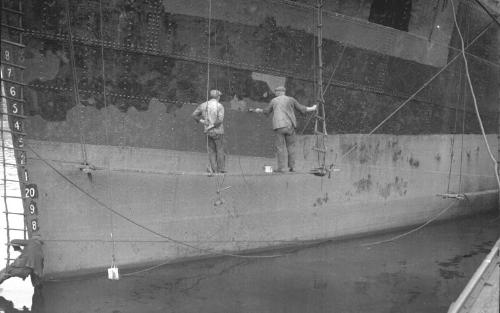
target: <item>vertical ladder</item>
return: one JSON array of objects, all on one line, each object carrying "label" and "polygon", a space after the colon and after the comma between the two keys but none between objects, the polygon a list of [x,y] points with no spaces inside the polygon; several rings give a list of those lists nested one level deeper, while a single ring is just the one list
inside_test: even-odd
[{"label": "vertical ladder", "polygon": [[[25,239],[33,233],[38,231],[37,209],[34,200],[38,195],[37,186],[29,183],[29,178],[26,166],[27,158],[24,144],[25,130],[24,99],[23,80],[24,64],[23,23],[23,13],[22,0],[16,1],[2,1],[1,8],[1,63],[0,67],[1,81],[1,129],[1,142],[3,177],[0,178],[3,182],[3,198],[5,223],[6,243],[7,247],[6,262],[8,266],[13,260],[10,243],[12,239]],[[22,194],[13,195],[8,193],[9,187],[16,186],[17,183]]]},{"label": "vertical ladder", "polygon": [[315,174],[322,176],[327,173],[326,163],[326,138],[327,136],[326,121],[323,79],[323,63],[322,56],[323,38],[322,34],[323,22],[323,10],[324,0],[317,0],[317,43],[318,65],[318,70],[317,109],[315,117],[314,133],[315,135],[315,143],[313,150],[317,152],[318,168],[314,170]]}]

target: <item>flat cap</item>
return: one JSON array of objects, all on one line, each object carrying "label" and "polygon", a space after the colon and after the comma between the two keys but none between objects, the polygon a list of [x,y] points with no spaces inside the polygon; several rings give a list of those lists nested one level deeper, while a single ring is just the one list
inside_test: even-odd
[{"label": "flat cap", "polygon": [[210,97],[214,98],[218,96],[221,96],[222,94],[223,93],[218,90],[210,90]]},{"label": "flat cap", "polygon": [[282,92],[286,91],[286,88],[283,86],[279,86],[275,88],[276,93],[277,92],[280,91],[284,91]]}]

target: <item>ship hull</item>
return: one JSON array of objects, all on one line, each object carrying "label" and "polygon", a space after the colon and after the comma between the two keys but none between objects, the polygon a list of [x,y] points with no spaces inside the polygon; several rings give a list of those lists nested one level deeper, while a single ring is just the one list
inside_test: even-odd
[{"label": "ship hull", "polygon": [[[474,1],[460,1],[456,13],[449,1],[433,6],[421,1],[404,1],[396,7],[382,1],[326,1],[323,14],[313,1],[261,0],[237,3],[231,0],[153,1],[58,1],[23,1],[24,23],[13,28],[2,27],[2,39],[21,39],[26,47],[16,52],[16,61],[23,69],[22,111],[22,133],[14,136],[14,147],[26,149],[27,161],[16,160],[22,182],[35,199],[24,199],[26,213],[32,200],[36,202],[39,211],[25,215],[30,237],[38,231],[43,236],[47,276],[94,271],[114,264],[123,267],[179,261],[188,258],[233,254],[313,241],[359,236],[492,210],[498,207],[498,190],[493,167],[481,134],[486,133],[493,152],[498,150],[498,131],[499,33],[489,15]],[[288,94],[307,107],[324,101],[324,119],[311,114],[297,117],[297,173],[265,174],[263,166],[274,166],[274,135],[269,117],[249,112],[268,107],[277,86],[285,86]],[[205,101],[211,88],[222,91],[228,174],[208,177],[207,140],[191,116],[197,105]],[[464,32],[469,72],[465,72],[461,51],[463,35],[457,31],[453,16]],[[317,161],[323,135],[316,134],[323,129],[327,147],[325,164]],[[321,177],[310,174],[310,170],[324,165],[333,172]],[[466,81],[473,81],[474,96],[468,86]]]},{"label": "ship hull", "polygon": [[[496,209],[498,204],[498,193],[492,173],[493,165],[486,158],[480,135],[465,135],[463,148],[468,152],[460,172],[457,164],[450,165],[450,153],[458,148],[451,145],[450,137],[438,135],[426,136],[360,135],[329,136],[328,145],[334,157],[362,138],[366,138],[364,148],[357,149],[347,160],[338,160],[330,176],[319,177],[308,173],[316,162],[309,146],[314,143],[314,136],[299,136],[298,172],[282,174],[265,173],[262,166],[275,164],[275,159],[228,155],[228,174],[210,177],[204,172],[207,162],[207,154],[159,149],[86,145],[87,154],[97,168],[89,175],[80,170],[81,144],[39,141],[28,141],[31,176],[40,182],[38,204],[45,209],[39,211],[40,231],[45,241],[46,275],[82,274],[108,267],[115,261],[119,267],[180,261],[187,258],[226,255],[327,239],[338,239],[420,225],[431,220],[448,219]],[[468,195],[466,200],[444,198],[436,194],[458,192]]]}]

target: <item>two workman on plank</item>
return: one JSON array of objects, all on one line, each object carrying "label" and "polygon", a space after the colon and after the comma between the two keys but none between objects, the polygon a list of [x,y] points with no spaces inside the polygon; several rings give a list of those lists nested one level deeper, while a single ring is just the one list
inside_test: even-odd
[{"label": "two workman on plank", "polygon": [[[307,112],[316,111],[317,107],[316,105],[309,107],[302,105],[294,98],[286,95],[286,91],[285,87],[281,86],[275,89],[275,93],[276,97],[271,100],[267,108],[263,109],[258,108],[249,110],[250,112],[261,113],[267,115],[273,113],[272,127],[276,135],[275,144],[278,166],[277,172],[285,172],[289,170],[292,172],[295,170],[295,154],[296,132],[297,122],[294,111],[296,110],[303,114]],[[209,156],[211,173],[225,173],[225,159],[223,143],[224,127],[223,129],[224,108],[219,101],[222,94],[219,90],[210,90],[210,100],[199,105],[196,110],[192,113],[193,118],[204,125],[204,131],[207,135],[207,144]],[[288,155],[288,165],[285,161]]]}]

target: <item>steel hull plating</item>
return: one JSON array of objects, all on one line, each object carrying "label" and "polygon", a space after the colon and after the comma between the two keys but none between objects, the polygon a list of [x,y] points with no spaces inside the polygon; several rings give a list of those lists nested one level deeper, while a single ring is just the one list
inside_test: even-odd
[{"label": "steel hull plating", "polygon": [[[22,40],[26,48],[16,50],[16,61],[23,70],[23,125],[26,141],[12,140],[19,148],[26,144],[29,183],[38,185],[37,205],[39,230],[45,242],[46,274],[51,275],[87,272],[110,266],[114,261],[120,267],[269,248],[309,241],[357,236],[495,209],[498,205],[498,192],[491,163],[485,148],[460,53],[461,42],[455,27],[450,0],[434,3],[407,0],[383,7],[384,1],[326,1],[320,37],[315,1],[262,0],[242,1],[225,0],[57,1],[22,1],[23,25],[2,28],[2,38]],[[494,22],[475,1],[460,1],[456,15],[463,32],[480,115],[493,151],[497,151],[498,112],[500,77],[500,36]],[[318,72],[323,72],[327,155],[326,166],[334,165],[331,175],[319,177],[308,173],[318,165],[315,149],[314,115],[298,117],[297,173],[265,174],[263,166],[274,166],[274,136],[269,118],[248,112],[269,105],[277,86],[284,85],[289,95],[308,107],[318,102]],[[189,116],[212,88],[222,91],[228,174],[208,178],[206,144],[201,128]],[[435,196],[442,194],[467,194],[463,200]]]},{"label": "steel hull plating", "polygon": [[[498,194],[491,171],[492,167],[483,154],[471,154],[460,175],[455,165],[449,172],[450,142],[448,136],[398,136],[376,135],[366,141],[366,149],[388,148],[379,150],[378,157],[358,163],[364,152],[357,152],[348,160],[338,163],[330,178],[311,175],[307,172],[314,164],[314,157],[307,152],[314,141],[312,136],[301,136],[299,171],[293,174],[266,174],[262,168],[263,164],[274,165],[275,159],[229,156],[229,173],[224,177],[208,177],[203,171],[207,162],[206,154],[156,149],[140,149],[132,147],[88,146],[88,155],[97,167],[90,177],[79,169],[80,145],[37,141],[30,141],[29,145],[44,161],[30,152],[30,161],[33,178],[41,181],[38,204],[46,210],[40,211],[41,231],[45,239],[46,269],[47,275],[86,272],[109,266],[114,253],[118,266],[174,261],[187,258],[239,252],[254,249],[263,249],[321,239],[350,237],[420,224],[438,216],[442,219],[472,214],[497,208]],[[331,136],[329,144],[333,151],[339,151],[360,139],[362,135]],[[457,190],[459,182],[468,198],[463,201],[442,198],[435,195],[445,192],[449,181],[450,191]],[[479,136],[465,136],[465,146],[471,150],[483,149]],[[429,151],[443,151],[441,160]],[[221,197],[217,195],[217,182],[221,183]],[[399,155],[400,159],[394,159],[394,153]]]}]

